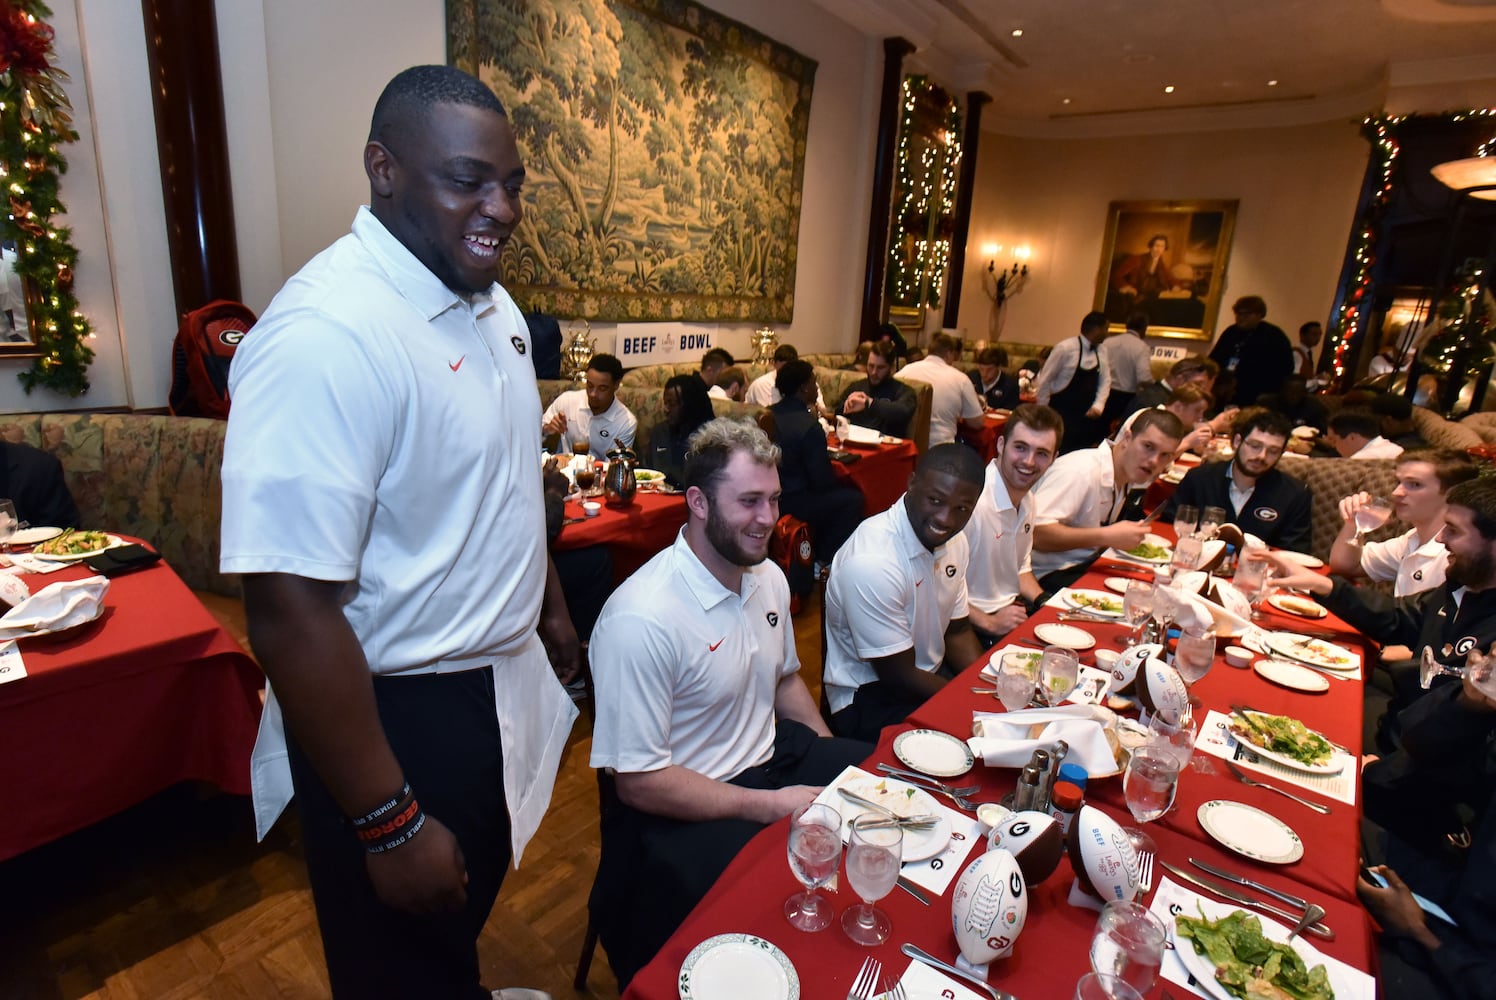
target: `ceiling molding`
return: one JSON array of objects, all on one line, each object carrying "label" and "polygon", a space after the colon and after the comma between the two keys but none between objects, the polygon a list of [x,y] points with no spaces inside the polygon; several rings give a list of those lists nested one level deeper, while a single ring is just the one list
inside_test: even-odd
[{"label": "ceiling molding", "polygon": [[1443,0],[1381,0],[1382,7],[1389,15],[1407,20],[1434,23],[1479,23],[1496,21],[1496,6],[1489,2],[1479,3],[1466,2],[1460,3],[1450,3]]},{"label": "ceiling molding", "polygon": [[1452,58],[1416,60],[1393,62],[1390,67],[1389,80],[1392,88],[1466,82],[1474,80],[1496,79],[1496,54]]},{"label": "ceiling molding", "polygon": [[926,49],[934,43],[939,27],[938,12],[924,10],[925,0],[813,0],[816,4],[834,16],[874,38],[902,37],[920,50]]}]

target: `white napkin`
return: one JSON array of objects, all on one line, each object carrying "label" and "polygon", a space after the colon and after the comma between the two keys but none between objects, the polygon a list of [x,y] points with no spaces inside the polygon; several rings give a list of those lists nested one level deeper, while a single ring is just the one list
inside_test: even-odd
[{"label": "white napkin", "polygon": [[850,423],[845,432],[838,432],[840,437],[845,441],[863,444],[878,444],[882,438],[880,432],[874,428],[864,427]]},{"label": "white napkin", "polygon": [[94,576],[82,580],[65,582],[49,585],[0,617],[0,642],[27,636],[55,632],[93,620],[101,613],[103,600],[111,582],[103,576]]},{"label": "white napkin", "polygon": [[[1116,718],[1108,709],[1089,705],[1074,705],[1054,708],[1033,709],[1002,713],[975,712],[973,718],[974,736],[967,741],[972,753],[989,766],[1020,767],[1028,763],[1034,749],[1051,749],[1060,740],[1067,742],[1070,749],[1065,761],[1083,765],[1091,777],[1114,775],[1118,769],[1113,752],[1105,737],[1106,720]],[[1031,727],[1044,723],[1044,728],[1036,739],[1028,735]]]},{"label": "white napkin", "polygon": [[1174,621],[1184,629],[1197,631],[1207,628],[1215,628],[1218,633],[1238,635],[1250,628],[1250,621],[1232,613],[1222,606],[1194,593],[1178,593],[1179,608]]}]

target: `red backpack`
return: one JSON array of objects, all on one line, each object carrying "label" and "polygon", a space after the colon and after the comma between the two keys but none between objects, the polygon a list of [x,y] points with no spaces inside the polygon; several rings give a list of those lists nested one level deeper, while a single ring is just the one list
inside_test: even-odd
[{"label": "red backpack", "polygon": [[810,593],[815,581],[812,540],[809,527],[804,521],[787,514],[781,517],[776,524],[771,539],[769,554],[770,560],[779,565],[786,575],[791,593],[791,614],[798,614],[804,597]]},{"label": "red backpack", "polygon": [[173,346],[173,374],[169,397],[170,411],[173,415],[227,419],[230,407],[228,379],[231,360],[240,341],[257,320],[255,313],[241,303],[229,300],[216,300],[185,315],[179,327]]}]

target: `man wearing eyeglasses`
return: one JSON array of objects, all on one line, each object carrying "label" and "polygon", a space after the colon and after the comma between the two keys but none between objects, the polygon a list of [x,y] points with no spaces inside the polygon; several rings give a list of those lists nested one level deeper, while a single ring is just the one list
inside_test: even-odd
[{"label": "man wearing eyeglasses", "polygon": [[1255,410],[1236,426],[1232,442],[1235,453],[1231,460],[1205,463],[1188,472],[1178,485],[1165,516],[1172,516],[1172,509],[1186,504],[1201,509],[1212,505],[1229,511],[1229,520],[1243,531],[1257,536],[1270,546],[1308,552],[1311,541],[1310,513],[1312,494],[1306,485],[1276,468],[1292,430],[1287,418],[1271,410]]}]

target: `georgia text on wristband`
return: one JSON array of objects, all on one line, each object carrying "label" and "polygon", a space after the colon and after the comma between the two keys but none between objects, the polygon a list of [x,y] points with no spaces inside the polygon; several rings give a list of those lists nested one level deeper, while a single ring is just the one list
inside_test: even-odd
[{"label": "georgia text on wristband", "polygon": [[355,830],[355,836],[362,842],[369,853],[382,853],[404,844],[423,828],[426,818],[416,799],[412,796],[404,807],[391,815],[386,815],[380,822]]}]

